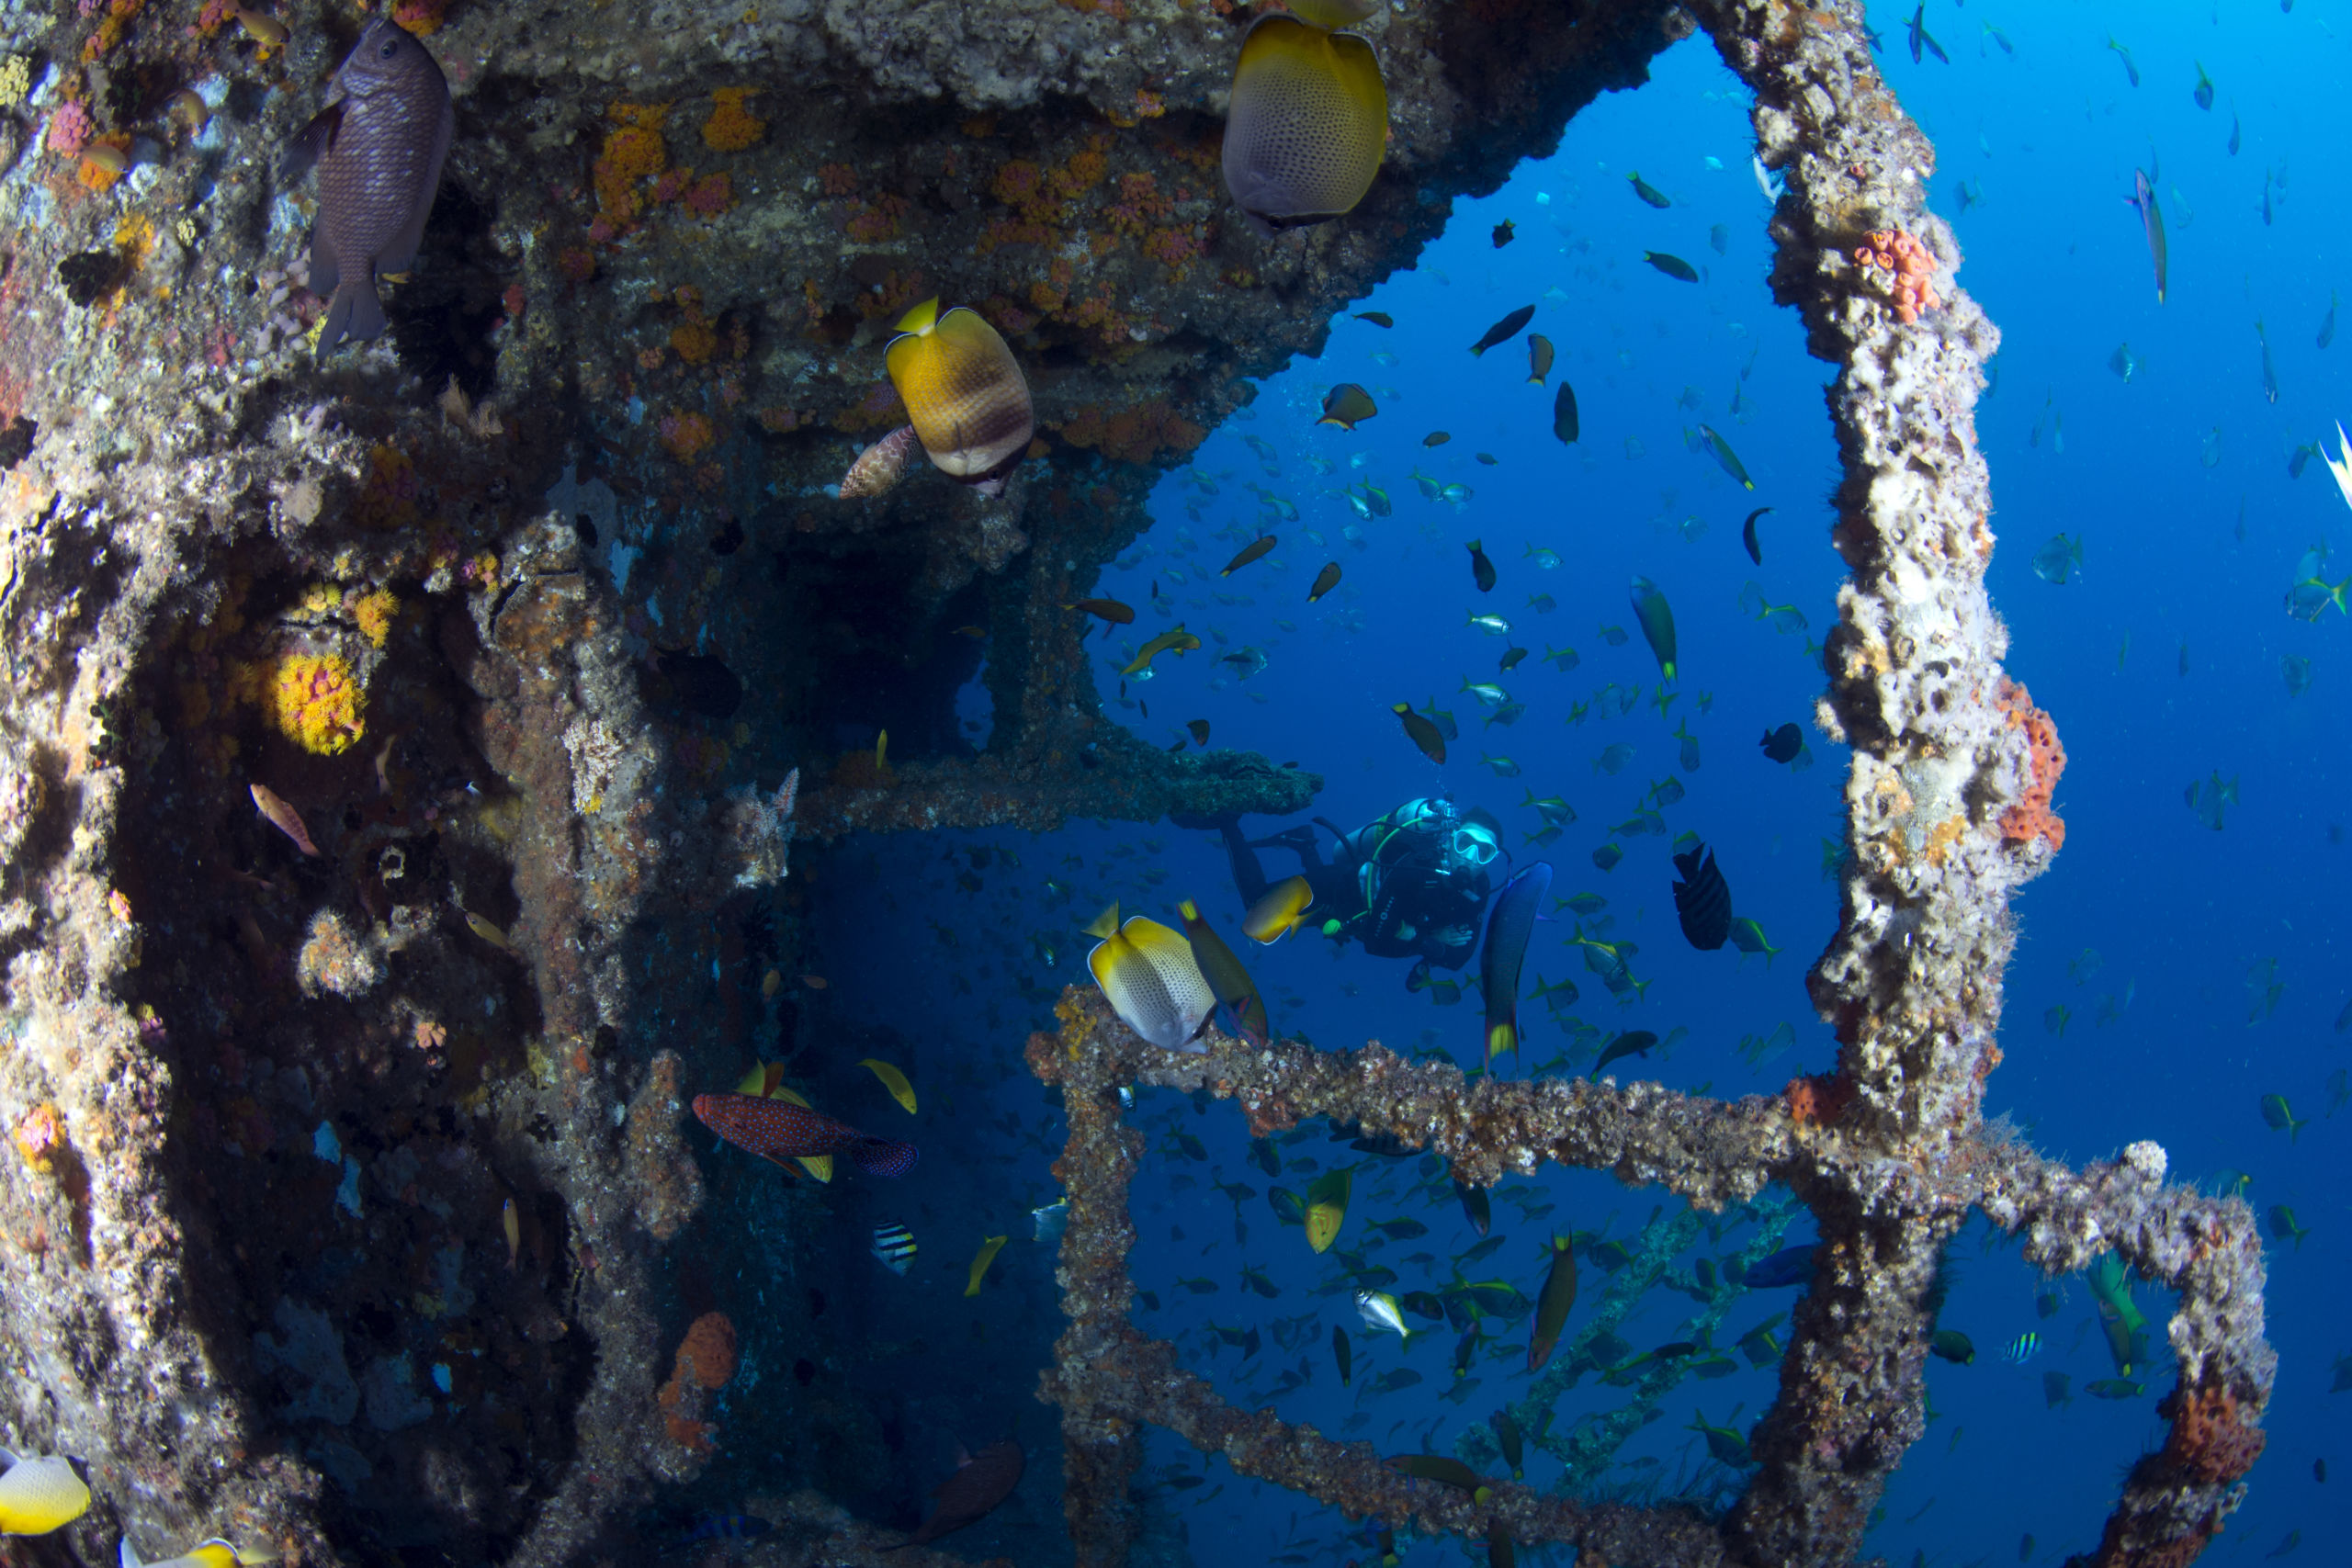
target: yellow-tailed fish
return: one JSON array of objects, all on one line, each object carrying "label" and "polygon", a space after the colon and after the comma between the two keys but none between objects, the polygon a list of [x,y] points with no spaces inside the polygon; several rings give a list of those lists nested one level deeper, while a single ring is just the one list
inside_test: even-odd
[{"label": "yellow-tailed fish", "polygon": [[890,1063],[876,1058],[867,1058],[861,1061],[859,1065],[865,1066],[881,1081],[899,1105],[910,1115],[917,1113],[917,1098],[914,1089],[901,1070]]},{"label": "yellow-tailed fish", "polygon": [[1246,913],[1243,923],[1244,933],[1258,943],[1271,944],[1306,924],[1306,913],[1314,899],[1310,882],[1303,875],[1294,875],[1272,886]]},{"label": "yellow-tailed fish", "polygon": [[83,1516],[91,1501],[89,1490],[65,1457],[55,1455],[20,1458],[4,1448],[0,1452],[0,1535],[37,1535],[49,1533]]},{"label": "yellow-tailed fish", "polygon": [[1392,705],[1408,737],[1420,750],[1433,761],[1442,764],[1446,759],[1444,739],[1433,722],[1411,708],[1409,705],[1399,703]]},{"label": "yellow-tailed fish", "polygon": [[1702,443],[1725,473],[1745,489],[1752,491],[1756,487],[1740,460],[1724,437],[1704,423],[1699,423],[1697,429]]},{"label": "yellow-tailed fish", "polygon": [[2339,490],[2347,506],[2352,506],[2352,444],[2347,444],[2342,421],[2337,421],[2336,427],[2338,441],[2338,455],[2332,458],[2327,457],[2322,445],[2321,457],[2338,485]]},{"label": "yellow-tailed fish", "polygon": [[141,1558],[126,1534],[119,1547],[119,1568],[235,1568],[245,1561],[230,1542],[218,1537],[205,1540],[184,1554],[151,1563],[146,1562]]},{"label": "yellow-tailed fish", "polygon": [[1133,917],[1121,925],[1115,902],[1087,929],[1099,941],[1087,958],[1091,973],[1122,1021],[1148,1042],[1167,1049],[1202,1051],[1196,1037],[1202,1023],[1217,1004],[1216,995],[1183,935],[1145,917]]},{"label": "yellow-tailed fish", "polygon": [[1005,1235],[996,1235],[985,1239],[971,1263],[965,1297],[978,1296],[983,1280],[995,1258],[1009,1238]]},{"label": "yellow-tailed fish", "polygon": [[1383,1330],[1394,1331],[1409,1340],[1411,1331],[1404,1321],[1396,1298],[1388,1292],[1367,1290],[1357,1292],[1355,1300],[1360,1314],[1366,1325],[1376,1332]]},{"label": "yellow-tailed fish", "polygon": [[1268,1016],[1260,993],[1238,958],[1199,912],[1193,900],[1181,900],[1179,910],[1196,965],[1209,983],[1218,1004],[1227,1009],[1237,1033],[1255,1046],[1266,1044],[1270,1032]]},{"label": "yellow-tailed fish", "polygon": [[1139,649],[1135,659],[1121,670],[1120,674],[1131,676],[1145,671],[1159,654],[1172,649],[1180,655],[1199,649],[1202,645],[1198,636],[1190,633],[1182,622],[1176,626],[1151,639]]},{"label": "yellow-tailed fish", "polygon": [[1323,400],[1323,413],[1316,423],[1352,430],[1358,423],[1377,414],[1377,406],[1365,389],[1356,383],[1342,383],[1333,388]]},{"label": "yellow-tailed fish", "polygon": [[[774,1098],[804,1109],[814,1109],[805,1098],[780,1083],[786,1065],[778,1062],[755,1066],[737,1086],[736,1093],[763,1098]],[[821,1183],[830,1183],[833,1175],[833,1156],[798,1156],[795,1161],[808,1176]]]},{"label": "yellow-tailed fish", "polygon": [[1532,319],[1536,308],[1532,304],[1513,310],[1491,325],[1476,343],[1469,348],[1475,357],[1481,355],[1487,349],[1498,345],[1513,336]]},{"label": "yellow-tailed fish", "polygon": [[1541,333],[1529,335],[1530,361],[1531,372],[1527,379],[1532,383],[1543,384],[1546,379],[1555,361],[1555,347],[1548,338]]},{"label": "yellow-tailed fish", "polygon": [[1577,1290],[1577,1271],[1572,1244],[1567,1238],[1555,1237],[1551,1244],[1551,1266],[1541,1292],[1528,1351],[1528,1371],[1540,1370],[1554,1351],[1574,1303]]},{"label": "yellow-tailed fish", "polygon": [[1319,1254],[1332,1247],[1343,1224],[1351,1195],[1352,1168],[1342,1168],[1321,1174],[1309,1189],[1306,1198],[1305,1227],[1311,1249]]},{"label": "yellow-tailed fish", "polygon": [[[1223,146],[1224,183],[1250,228],[1261,237],[1340,217],[1353,209],[1369,190],[1382,160],[1387,131],[1387,99],[1377,60],[1370,44],[1354,35],[1326,31],[1291,15],[1261,14],[1244,37],[1232,80]],[[1317,8],[1338,6],[1342,0],[1308,0]]]},{"label": "yellow-tailed fish", "polygon": [[1033,408],[1025,378],[1001,333],[978,313],[963,306],[941,312],[935,297],[907,312],[886,353],[886,365],[927,455],[942,471],[990,495],[1001,493],[1007,476],[1025,455],[1034,434]]},{"label": "yellow-tailed fish", "polygon": [[1677,637],[1671,609],[1662,591],[1648,578],[1637,574],[1631,581],[1630,599],[1646,639],[1658,661],[1664,680],[1670,682],[1678,678]]},{"label": "yellow-tailed fish", "polygon": [[1523,1479],[1524,1438],[1521,1429],[1508,1409],[1500,1409],[1490,1419],[1501,1453],[1511,1469],[1513,1480]]},{"label": "yellow-tailed fish", "polygon": [[1339,584],[1342,575],[1341,568],[1338,562],[1329,562],[1319,571],[1311,587],[1306,601],[1312,604]]},{"label": "yellow-tailed fish", "polygon": [[1277,539],[1275,536],[1266,535],[1257,538],[1237,554],[1220,572],[1220,576],[1228,576],[1240,568],[1262,558],[1276,547]]}]

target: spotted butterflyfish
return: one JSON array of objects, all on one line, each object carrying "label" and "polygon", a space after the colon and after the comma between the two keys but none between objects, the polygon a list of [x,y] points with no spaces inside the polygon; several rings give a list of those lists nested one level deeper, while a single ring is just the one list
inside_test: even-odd
[{"label": "spotted butterflyfish", "polygon": [[1088,956],[1089,970],[1122,1021],[1147,1041],[1168,1050],[1204,1051],[1196,1037],[1202,1024],[1216,1005],[1216,997],[1183,935],[1146,917],[1131,917],[1122,925],[1114,902],[1087,930],[1100,940]]},{"label": "spotted butterflyfish", "polygon": [[914,1145],[868,1134],[798,1104],[742,1094],[722,1093],[697,1095],[692,1108],[697,1119],[729,1143],[778,1164],[816,1156],[844,1155],[870,1175],[901,1177],[913,1168],[920,1155]]},{"label": "spotted butterflyfish", "polygon": [[38,1535],[49,1533],[83,1516],[90,1504],[90,1492],[66,1457],[53,1455],[21,1458],[5,1449],[0,1451],[0,1535]]},{"label": "spotted butterflyfish", "polygon": [[1270,239],[1281,231],[1326,221],[1350,212],[1368,192],[1382,161],[1387,131],[1387,97],[1375,54],[1364,39],[1312,26],[1291,15],[1261,14],[1243,39],[1232,82],[1223,148],[1223,175],[1228,191],[1254,232]]},{"label": "spotted butterflyfish", "polygon": [[886,366],[924,451],[941,471],[988,494],[1001,493],[1006,478],[1025,455],[1034,434],[1032,403],[1025,378],[1001,333],[977,312],[961,306],[941,313],[936,297],[908,310],[886,352]]}]

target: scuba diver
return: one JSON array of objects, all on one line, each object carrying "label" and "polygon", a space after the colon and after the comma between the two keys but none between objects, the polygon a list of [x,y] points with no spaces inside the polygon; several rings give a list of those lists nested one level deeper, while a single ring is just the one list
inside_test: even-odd
[{"label": "scuba diver", "polygon": [[[1480,807],[1464,810],[1443,797],[1416,797],[1349,834],[1319,816],[1313,820],[1332,838],[1331,859],[1325,861],[1315,828],[1302,825],[1261,840],[1245,840],[1236,818],[1171,817],[1180,828],[1214,828],[1221,834],[1238,889],[1250,910],[1244,930],[1262,943],[1300,927],[1316,926],[1334,941],[1357,940],[1373,957],[1417,957],[1407,988],[1419,990],[1432,967],[1458,971],[1476,950],[1491,885],[1489,870],[1503,851],[1501,823]],[[1255,852],[1272,848],[1290,850],[1301,863],[1297,875],[1271,883]]]}]

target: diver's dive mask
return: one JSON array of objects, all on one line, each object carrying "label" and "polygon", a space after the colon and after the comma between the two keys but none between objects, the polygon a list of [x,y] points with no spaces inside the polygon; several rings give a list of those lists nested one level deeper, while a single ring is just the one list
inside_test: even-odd
[{"label": "diver's dive mask", "polygon": [[1483,823],[1466,819],[1454,829],[1449,842],[1450,861],[1453,865],[1473,871],[1481,871],[1493,862],[1501,852],[1496,832]]}]

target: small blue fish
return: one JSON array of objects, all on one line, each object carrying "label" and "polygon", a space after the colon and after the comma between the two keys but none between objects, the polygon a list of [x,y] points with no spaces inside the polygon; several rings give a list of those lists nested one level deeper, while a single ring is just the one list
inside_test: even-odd
[{"label": "small blue fish", "polygon": [[2022,1364],[2032,1358],[2041,1348],[2042,1341],[2037,1331],[2025,1331],[2002,1349],[2003,1359],[2014,1364]]},{"label": "small blue fish", "polygon": [[718,1539],[752,1539],[766,1534],[773,1529],[771,1522],[760,1517],[747,1514],[714,1514],[698,1515],[684,1538],[688,1543]]},{"label": "small blue fish", "polygon": [[1741,1281],[1747,1289],[1774,1289],[1803,1285],[1810,1281],[1814,1269],[1815,1245],[1809,1244],[1784,1249],[1769,1256],[1747,1268]]}]

